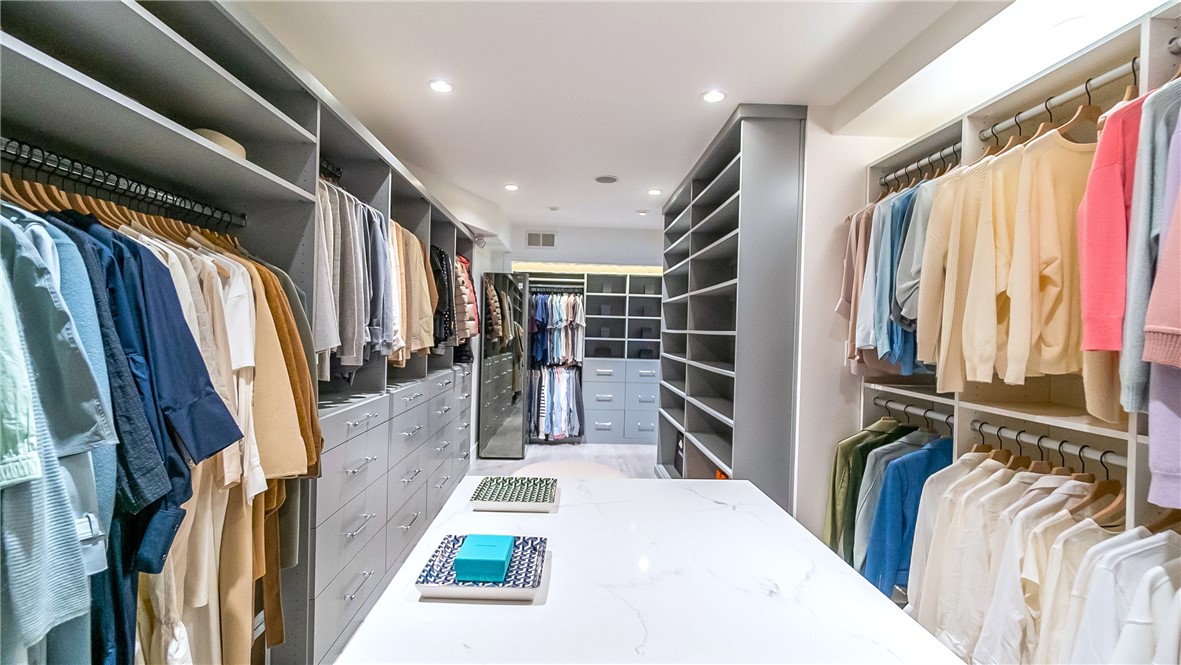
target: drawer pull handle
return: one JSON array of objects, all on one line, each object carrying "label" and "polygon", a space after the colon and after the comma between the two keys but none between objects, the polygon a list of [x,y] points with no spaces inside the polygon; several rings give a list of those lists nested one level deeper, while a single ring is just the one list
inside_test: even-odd
[{"label": "drawer pull handle", "polygon": [[637,374],[641,377],[656,377],[656,370],[640,370]]},{"label": "drawer pull handle", "polygon": [[640,395],[638,399],[640,403],[653,403],[657,400],[655,395],[647,395],[649,396]]},{"label": "drawer pull handle", "polygon": [[434,449],[438,452],[443,452],[444,449],[449,446],[451,442],[446,440],[441,441],[441,445]]},{"label": "drawer pull handle", "polygon": [[362,418],[356,421],[347,421],[346,424],[349,428],[357,427],[374,418],[379,414],[374,413],[370,413],[366,412]]},{"label": "drawer pull handle", "polygon": [[458,428],[459,431],[463,431],[467,430],[470,426],[470,423],[462,423]]},{"label": "drawer pull handle", "polygon": [[638,431],[645,432],[649,432],[654,431],[655,427],[654,424],[648,424],[646,425],[642,423],[637,423]]},{"label": "drawer pull handle", "polygon": [[408,478],[401,479],[401,482],[408,484],[414,481],[417,477],[424,469],[419,468],[414,471]]},{"label": "drawer pull handle", "polygon": [[404,401],[409,402],[417,399],[422,397],[424,393],[417,392],[412,395],[408,397],[403,398]]},{"label": "drawer pull handle", "polygon": [[407,524],[403,525],[399,525],[399,528],[405,531],[411,529],[413,525],[420,515],[420,512],[413,512],[411,520]]},{"label": "drawer pull handle", "polygon": [[453,380],[449,379],[444,381],[442,384],[444,386],[448,386],[453,384]]},{"label": "drawer pull handle", "polygon": [[344,595],[344,599],[347,601],[355,600],[368,579],[374,574],[375,570],[368,570],[361,573],[363,579],[356,589],[351,593]]},{"label": "drawer pull handle", "polygon": [[451,476],[443,476],[440,482],[434,486],[437,489],[442,489],[449,480]]},{"label": "drawer pull handle", "polygon": [[402,435],[408,438],[413,436],[424,427],[421,425],[416,425],[413,429],[407,432],[403,432]]},{"label": "drawer pull handle", "polygon": [[378,460],[378,456],[366,456],[363,463],[354,468],[347,469],[345,474],[350,476],[358,474],[373,462]]},{"label": "drawer pull handle", "polygon": [[595,398],[597,402],[598,401],[613,401],[613,394],[596,394]]},{"label": "drawer pull handle", "polygon": [[596,421],[595,424],[597,429],[611,429],[613,423],[609,422],[600,422]]},{"label": "drawer pull handle", "polygon": [[367,526],[370,520],[376,517],[378,513],[367,513],[363,515],[363,521],[357,528],[352,531],[344,533],[345,539],[350,539],[354,538],[363,532]]},{"label": "drawer pull handle", "polygon": [[596,369],[596,376],[613,376],[615,370],[611,369]]},{"label": "drawer pull handle", "polygon": [[464,400],[468,399],[472,396],[471,395],[470,393],[465,393],[461,395],[460,395],[459,399]]},{"label": "drawer pull handle", "polygon": [[470,455],[470,451],[466,451],[462,453],[458,459],[461,461],[463,461],[467,460]]}]

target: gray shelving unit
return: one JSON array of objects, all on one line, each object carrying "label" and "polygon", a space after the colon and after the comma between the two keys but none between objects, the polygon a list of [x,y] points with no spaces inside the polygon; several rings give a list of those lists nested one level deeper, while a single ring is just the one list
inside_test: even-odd
[{"label": "gray shelving unit", "polygon": [[790,510],[796,364],[798,249],[801,220],[803,143],[806,109],[794,106],[740,104],[664,208],[665,228],[658,473],[667,477],[706,478],[725,477],[750,480],[776,502]]},{"label": "gray shelving unit", "polygon": [[657,275],[611,274],[589,274],[585,275],[586,293],[586,337],[584,349],[586,358],[642,359],[653,360],[658,358],[660,343],[660,327],[661,277]]}]

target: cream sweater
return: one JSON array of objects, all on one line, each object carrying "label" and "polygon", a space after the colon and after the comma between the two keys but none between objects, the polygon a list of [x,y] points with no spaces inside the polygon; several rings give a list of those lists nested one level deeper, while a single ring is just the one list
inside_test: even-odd
[{"label": "cream sweater", "polygon": [[953,217],[958,199],[962,171],[954,171],[944,177],[936,193],[927,227],[919,283],[916,335],[917,359],[927,363],[933,363],[939,359],[939,342],[942,323],[942,314],[946,277],[946,264]]},{"label": "cream sweater", "polygon": [[1083,197],[1096,145],[1072,143],[1055,131],[1026,145],[1018,186],[1013,246],[1014,250],[1009,279],[1010,315],[1008,362],[1004,379],[1009,384],[1023,384],[1026,376],[1039,374],[1062,374],[1078,372],[1082,368],[1080,290],[1077,233],[1077,211]]}]

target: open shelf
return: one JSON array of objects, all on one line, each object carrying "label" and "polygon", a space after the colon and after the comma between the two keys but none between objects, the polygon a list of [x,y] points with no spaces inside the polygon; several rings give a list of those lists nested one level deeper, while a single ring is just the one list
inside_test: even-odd
[{"label": "open shelf", "polygon": [[663,305],[663,326],[668,329],[679,330],[683,330],[687,328],[688,322],[688,308],[687,303],[683,302],[678,303],[666,301]]},{"label": "open shelf", "polygon": [[730,363],[711,361],[687,360],[688,365],[711,371],[724,376],[735,377],[735,371],[734,364]]},{"label": "open shelf", "polygon": [[737,261],[739,229],[735,229],[721,236],[708,235],[699,237],[695,236],[691,241],[693,248],[691,259],[710,259],[727,258]]},{"label": "open shelf", "polygon": [[585,297],[585,313],[587,317],[598,316],[626,316],[627,312],[626,306],[627,302],[625,293],[616,295],[589,295]]},{"label": "open shelf", "polygon": [[695,447],[720,469],[729,476],[733,475],[731,466],[726,460],[732,459],[732,444],[720,436],[709,433],[686,431],[686,440]]},{"label": "open shelf", "polygon": [[628,291],[631,296],[649,296],[660,297],[661,293],[661,277],[657,276],[643,275],[633,275],[629,276]]},{"label": "open shelf", "polygon": [[613,317],[605,318],[592,315],[586,316],[586,325],[585,329],[586,339],[623,339],[626,335],[627,320],[623,318]]},{"label": "open shelf", "polygon": [[725,200],[738,190],[740,170],[741,154],[737,154],[733,159],[711,182],[703,188],[693,201],[693,205],[717,205]]},{"label": "open shelf", "polygon": [[614,294],[622,294],[627,293],[627,286],[628,276],[621,274],[587,274],[586,279],[586,290],[588,295],[593,294],[609,295]]},{"label": "open shelf", "polygon": [[734,328],[736,320],[736,294],[726,286],[710,289],[705,289],[690,295],[689,320],[690,331],[699,330],[713,331],[720,330],[730,330]]},{"label": "open shelf", "polygon": [[1129,437],[1127,420],[1120,423],[1110,423],[1092,416],[1082,407],[1043,402],[966,401],[961,399],[959,403],[960,408],[1000,416],[1020,419],[1049,426],[1125,440]]},{"label": "open shelf", "polygon": [[[313,194],[199,136],[187,128],[119,92],[5,34],[0,34],[0,114],[4,119],[4,135],[37,143],[46,149],[65,152],[74,157],[208,204],[236,212],[259,202],[314,202]],[[45,99],[53,99],[54,113],[44,113]],[[48,138],[57,136],[72,136],[70,145]]]},{"label": "open shelf", "polygon": [[622,339],[593,339],[589,338],[585,340],[584,351],[584,358],[612,358],[621,359],[625,357],[626,349],[626,342]]},{"label": "open shelf", "polygon": [[714,234],[720,237],[738,228],[740,192],[736,192],[703,217],[691,230],[691,235],[706,234]]},{"label": "open shelf", "polygon": [[661,381],[661,386],[669,390],[683,399],[685,396],[685,386],[683,380],[675,381],[666,379]]},{"label": "open shelf", "polygon": [[690,296],[702,296],[714,294],[729,293],[731,298],[736,293],[738,280],[734,279],[691,291],[687,294]]},{"label": "open shelf", "polygon": [[627,345],[627,353],[626,357],[629,359],[648,360],[654,360],[658,359],[660,344],[659,340],[628,340]]},{"label": "open shelf", "polygon": [[658,464],[656,467],[656,473],[665,479],[670,479],[677,480],[682,479],[682,475],[673,465],[667,464]]},{"label": "open shelf", "polygon": [[690,253],[690,242],[691,234],[686,233],[668,245],[664,251],[665,264],[671,266],[676,264],[683,260],[688,258]]},{"label": "open shelf", "polygon": [[950,406],[955,404],[955,398],[950,394],[936,393],[933,386],[911,385],[896,385],[888,384],[866,383],[865,387],[876,391]]},{"label": "open shelf", "polygon": [[679,237],[687,232],[689,229],[690,207],[685,207],[665,228],[665,232],[666,236],[672,236]]},{"label": "open shelf", "polygon": [[629,318],[636,317],[642,317],[649,318],[659,316],[661,308],[661,297],[658,295],[633,295],[628,297],[628,308],[627,313]]}]

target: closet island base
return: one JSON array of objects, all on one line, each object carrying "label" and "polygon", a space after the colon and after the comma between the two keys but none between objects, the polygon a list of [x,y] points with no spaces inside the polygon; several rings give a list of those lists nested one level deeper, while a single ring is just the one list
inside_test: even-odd
[{"label": "closet island base", "polygon": [[[573,662],[860,662],[959,663],[949,651],[748,481],[601,479],[562,481],[561,505],[555,514],[472,512],[469,500],[481,477],[465,477],[341,653],[337,664],[412,662],[562,663]],[[469,533],[528,535],[548,537],[547,578],[533,603],[493,603],[425,601],[414,587],[415,579],[444,535]]]}]

